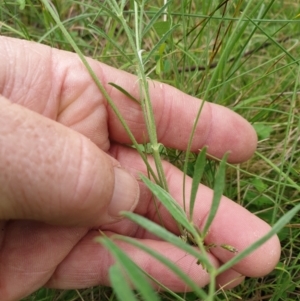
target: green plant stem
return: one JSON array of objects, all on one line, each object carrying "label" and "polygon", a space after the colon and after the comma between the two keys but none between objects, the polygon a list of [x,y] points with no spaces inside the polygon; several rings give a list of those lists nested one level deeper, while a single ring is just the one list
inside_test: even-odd
[{"label": "green plant stem", "polygon": [[155,173],[148,162],[147,157],[146,157],[127,124],[125,120],[121,114],[111,98],[101,83],[89,64],[87,60],[68,32],[63,25],[58,16],[53,8],[47,0],[41,0],[42,2],[49,12],[66,38],[85,66],[90,75],[103,95],[108,102],[111,107],[127,133],[132,142],[142,159],[146,165],[151,175],[156,182],[158,182],[158,180]]},{"label": "green plant stem", "polygon": [[[140,81],[140,86],[141,102],[143,111],[152,151],[152,155],[154,159],[159,180],[159,184],[168,192],[168,187],[163,168],[159,152],[159,145],[157,137],[157,132],[153,109],[149,92],[149,84],[145,74],[144,68],[144,64],[142,56],[143,49],[141,49],[141,34],[142,30],[141,26],[142,22],[141,17],[143,12],[144,0],[140,6],[140,15],[139,10],[138,4],[135,0],[134,4],[135,16],[135,27],[136,45],[135,45],[138,61],[138,77]],[[137,16],[141,15],[139,20]]]},{"label": "green plant stem", "polygon": [[[137,73],[139,82],[140,96],[140,100],[143,113],[149,138],[151,146],[152,151],[152,155],[156,166],[157,177],[153,177],[153,171],[151,174],[155,182],[168,191],[168,187],[163,168],[161,158],[159,152],[159,145],[157,137],[157,132],[155,122],[153,109],[149,92],[149,86],[148,81],[146,77],[142,55],[143,50],[141,48],[142,17],[143,13],[144,1],[141,2],[140,7],[140,11],[137,1],[134,1],[135,29],[135,42],[133,38],[133,34],[128,25],[126,20],[123,15],[123,11],[118,10],[118,19],[121,23],[122,27],[125,32],[132,49],[137,59]],[[108,2],[112,9],[116,10],[118,6],[117,2],[114,0]]]}]

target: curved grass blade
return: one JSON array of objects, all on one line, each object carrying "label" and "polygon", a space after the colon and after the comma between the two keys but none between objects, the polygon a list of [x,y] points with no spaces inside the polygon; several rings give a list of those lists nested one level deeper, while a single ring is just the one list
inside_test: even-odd
[{"label": "curved grass blade", "polygon": [[139,225],[143,228],[164,240],[185,251],[195,257],[199,262],[205,266],[208,271],[210,271],[214,268],[206,255],[201,253],[196,248],[189,245],[177,236],[167,230],[159,225],[149,220],[144,217],[131,212],[122,212],[122,215]]},{"label": "curved grass blade", "polygon": [[138,300],[135,296],[132,289],[123,275],[123,270],[117,265],[113,265],[109,270],[109,276],[112,286],[117,297],[119,301],[127,300],[138,301]]},{"label": "curved grass blade", "polygon": [[102,30],[98,28],[98,27],[91,24],[88,26],[95,31],[98,34],[108,41],[119,51],[122,56],[126,58],[128,62],[132,65],[134,64],[131,58],[126,53],[119,44]]},{"label": "curved grass blade", "polygon": [[141,176],[142,180],[151,191],[161,202],[167,209],[174,219],[187,230],[192,233],[196,232],[195,231],[195,230],[188,220],[185,212],[184,211],[176,201],[172,198],[170,194],[158,185],[149,180],[148,178],[142,175]]},{"label": "curved grass blade", "polygon": [[107,83],[112,86],[118,90],[126,96],[138,104],[140,104],[140,101],[138,100],[129,93],[123,88],[116,84],[111,82]]},{"label": "curved grass blade", "polygon": [[[207,294],[187,275],[173,262],[164,256],[148,247],[144,244],[132,238],[119,235],[115,235],[117,236],[113,236],[114,239],[121,240],[126,242],[137,247],[138,248],[144,251],[161,262],[162,263],[172,271],[192,289],[194,293],[198,294],[198,298],[199,297],[204,300],[207,298]],[[195,264],[197,264],[196,261]]]},{"label": "curved grass blade", "polygon": [[226,160],[227,162],[228,153],[226,153],[222,159],[220,163],[219,168],[216,174],[214,186],[213,191],[214,191],[213,198],[210,211],[209,212],[208,217],[203,230],[203,235],[205,236],[208,231],[209,227],[210,227],[217,212],[223,192],[225,184]]},{"label": "curved grass blade", "polygon": [[172,0],[171,1],[167,1],[166,4],[163,5],[152,18],[147,24],[142,33],[142,37],[144,37],[147,32],[151,29],[153,25],[156,21],[164,12],[169,4],[171,4]]},{"label": "curved grass blade", "polygon": [[273,171],[276,171],[280,177],[286,181],[290,184],[292,185],[290,186],[296,189],[300,192],[300,184],[299,186],[296,182],[295,183],[291,177],[290,177],[275,164],[269,159],[259,152],[257,151],[256,150],[255,155],[256,155],[263,159],[269,166],[271,166]]},{"label": "curved grass blade", "polygon": [[114,243],[113,243],[111,239],[107,237],[99,237],[95,239],[106,247],[112,254],[116,260],[117,264],[125,268],[124,269],[128,277],[136,290],[140,292],[142,298],[146,301],[159,301],[160,299],[149,283],[143,271],[129,258],[127,254],[126,254]]},{"label": "curved grass blade", "polygon": [[275,45],[291,59],[295,63],[298,65],[300,65],[299,64],[298,60],[295,59],[289,51],[288,51],[279,43],[271,36],[258,24],[249,18],[247,16],[246,18],[256,27],[266,36],[267,36],[270,41]]},{"label": "curved grass blade", "polygon": [[269,239],[274,235],[278,233],[284,226],[290,222],[290,221],[296,214],[300,209],[300,204],[298,204],[298,205],[284,215],[277,221],[269,232],[250,246],[238,254],[230,260],[224,264],[217,270],[217,274],[220,274],[226,270],[230,268],[235,264],[250,254],[262,245]]},{"label": "curved grass blade", "polygon": [[25,35],[25,34],[20,31],[19,31],[5,23],[0,21],[0,28],[5,28],[7,29],[11,32],[24,39],[28,39],[29,41],[29,37]]},{"label": "curved grass blade", "polygon": [[[190,221],[194,220],[193,219],[193,214],[194,206],[198,189],[200,182],[202,178],[205,167],[206,156],[206,152],[207,148],[205,147],[204,147],[199,154],[196,161],[194,168],[194,172],[191,191],[189,209]],[[185,208],[185,204],[184,202],[184,206]]]},{"label": "curved grass blade", "polygon": [[165,42],[165,41],[174,31],[174,30],[180,26],[181,25],[177,24],[174,26],[162,36],[155,46],[154,46],[148,54],[144,61],[146,62],[150,59],[160,46],[161,44]]}]

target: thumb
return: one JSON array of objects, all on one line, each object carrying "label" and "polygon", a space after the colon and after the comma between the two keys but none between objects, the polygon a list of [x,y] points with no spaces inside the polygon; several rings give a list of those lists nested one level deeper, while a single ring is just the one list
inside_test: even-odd
[{"label": "thumb", "polygon": [[26,219],[42,221],[53,224],[85,226],[92,227],[113,222],[120,219],[119,212],[123,210],[133,210],[138,202],[139,194],[139,188],[135,179],[118,165],[118,163],[101,150],[88,139],[82,135],[32,111],[11,102],[0,96],[0,213],[0,219]]}]

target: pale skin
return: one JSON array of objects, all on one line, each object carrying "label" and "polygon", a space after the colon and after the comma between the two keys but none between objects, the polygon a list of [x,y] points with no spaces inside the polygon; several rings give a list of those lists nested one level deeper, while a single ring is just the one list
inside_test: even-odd
[{"label": "pale skin", "polygon": [[[113,263],[113,259],[105,248],[92,239],[100,234],[96,229],[100,229],[108,235],[116,233],[136,238],[174,261],[201,286],[208,284],[209,276],[195,260],[184,252],[154,237],[146,231],[119,216],[120,210],[129,210],[158,222],[155,208],[151,194],[138,179],[140,173],[146,173],[146,169],[138,154],[126,146],[130,141],[113,112],[76,55],[33,43],[0,36],[0,226],[0,296],[7,301],[18,300],[43,286],[65,289],[90,287],[96,285],[109,285],[108,269]],[[191,150],[196,151],[205,145],[211,155],[221,158],[225,152],[230,151],[229,161],[233,163],[242,162],[250,158],[256,147],[256,135],[250,124],[240,116],[221,106],[205,103]],[[187,95],[169,86],[156,82],[150,82],[150,90],[158,132],[159,141],[166,146],[185,150],[196,113],[200,105],[200,100]],[[227,198],[223,196],[219,210],[206,239],[206,244],[227,244],[241,251],[269,231],[269,225]],[[142,143],[146,137],[141,108],[107,83],[114,82],[138,98],[137,77],[90,59],[90,64],[121,112],[138,141]],[[255,277],[263,276],[273,270],[279,259],[280,247],[278,238],[274,236],[254,253],[218,277],[218,286],[232,287],[240,283],[244,276]],[[128,255],[145,270],[171,289],[179,292],[189,289],[168,270],[149,256],[128,244],[116,242]],[[199,190],[194,212],[194,223],[201,229],[210,206],[213,191],[202,185]],[[168,163],[163,162],[170,192],[179,204],[183,205],[182,188],[182,172]],[[217,267],[236,255],[217,246],[211,249],[211,260]],[[179,235],[176,225],[165,209],[160,209],[166,228]],[[187,201],[192,179],[187,178],[186,187]]]}]

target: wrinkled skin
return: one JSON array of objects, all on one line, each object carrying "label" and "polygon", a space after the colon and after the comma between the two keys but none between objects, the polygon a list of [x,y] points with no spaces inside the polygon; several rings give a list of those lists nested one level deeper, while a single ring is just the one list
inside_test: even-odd
[{"label": "wrinkled skin", "polygon": [[[202,287],[208,283],[209,277],[195,259],[171,245],[154,237],[146,231],[118,215],[120,210],[131,210],[154,221],[158,220],[152,196],[139,179],[139,173],[146,173],[145,167],[138,154],[132,149],[126,147],[130,140],[113,112],[76,55],[29,42],[0,37],[0,212],[0,294],[3,300],[18,300],[43,286],[58,288],[82,288],[100,284],[109,286],[108,269],[114,262],[107,250],[92,239],[99,235],[98,228],[108,235],[116,233],[136,238],[174,261]],[[205,103],[196,131],[192,147],[193,152],[207,144],[210,155],[221,158],[225,152],[230,151],[229,162],[236,163],[247,160],[254,152],[257,140],[253,128],[240,116],[221,106]],[[200,101],[169,86],[156,82],[149,82],[150,91],[157,127],[159,141],[169,147],[185,150]],[[270,228],[266,223],[224,196],[216,217],[206,239],[206,243],[228,244],[241,251],[266,233]],[[107,83],[114,82],[139,99],[137,80],[135,76],[89,59],[92,67],[114,101],[138,141],[143,143],[147,137],[140,106]],[[218,285],[232,287],[240,283],[244,276],[257,277],[269,273],[278,261],[280,253],[278,237],[274,237],[252,254],[218,277]],[[116,242],[139,265],[173,291],[190,290],[181,281],[162,265],[143,252],[125,243]],[[202,185],[198,193],[194,213],[194,224],[202,228],[212,200],[212,190]],[[165,161],[164,167],[171,195],[182,205],[182,172]],[[218,247],[211,250],[211,262],[217,266],[232,258],[234,254]],[[160,207],[162,217],[167,228],[175,234],[179,234],[174,222],[164,208]],[[192,179],[187,177],[187,201]]]}]

